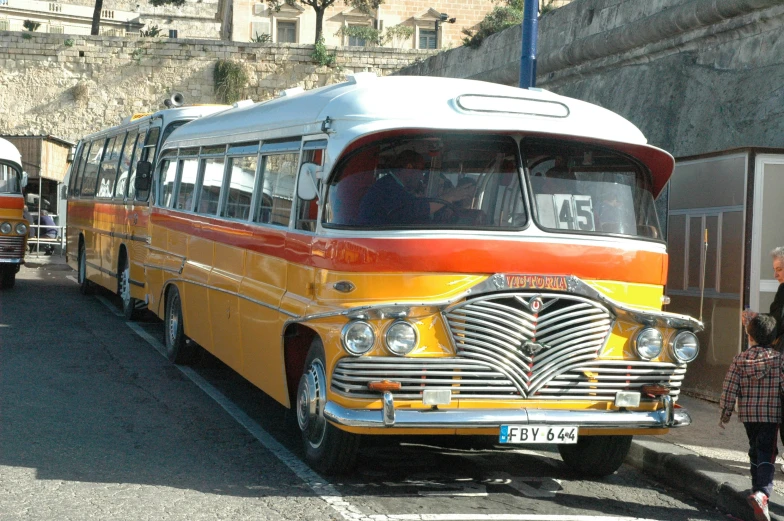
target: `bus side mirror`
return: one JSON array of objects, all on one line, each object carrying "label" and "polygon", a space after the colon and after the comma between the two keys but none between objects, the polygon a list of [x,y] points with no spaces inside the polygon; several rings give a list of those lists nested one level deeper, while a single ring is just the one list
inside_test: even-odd
[{"label": "bus side mirror", "polygon": [[310,201],[316,199],[318,195],[317,184],[316,180],[319,173],[320,173],[319,166],[314,163],[304,163],[300,169],[297,187],[297,193],[299,198],[306,201]]},{"label": "bus side mirror", "polygon": [[22,189],[26,187],[28,183],[28,173],[25,171],[22,172],[21,187]]},{"label": "bus side mirror", "polygon": [[138,161],[136,169],[136,175],[134,183],[135,192],[148,192],[151,186],[152,176],[152,164],[148,161]]}]

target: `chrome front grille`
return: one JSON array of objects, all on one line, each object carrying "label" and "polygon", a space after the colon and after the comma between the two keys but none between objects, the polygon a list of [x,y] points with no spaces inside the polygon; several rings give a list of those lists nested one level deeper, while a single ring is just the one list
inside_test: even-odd
[{"label": "chrome front grille", "polygon": [[24,236],[0,236],[0,259],[21,259],[24,255]]},{"label": "chrome front grille", "polygon": [[554,378],[587,361],[595,360],[612,326],[613,318],[607,309],[588,299],[574,295],[523,293],[516,292],[485,296],[467,301],[448,311],[446,316],[458,356],[484,362],[506,375],[512,381],[522,398],[533,397]]},{"label": "chrome front grille", "polygon": [[[455,399],[493,399],[520,400],[524,398],[510,378],[484,362],[459,358],[438,358],[420,359],[389,357],[347,357],[340,360],[332,373],[331,391],[353,398],[376,399],[381,395],[368,389],[367,384],[372,381],[390,380],[401,383],[402,389],[393,393],[395,399],[408,400],[421,400],[423,389],[450,389]],[[536,393],[535,399],[553,400],[557,399],[603,401],[612,401],[618,391],[638,391],[643,384],[662,383],[671,387],[671,395],[677,399],[686,370],[685,365],[639,361],[601,360],[579,364],[558,375]]]},{"label": "chrome front grille", "polygon": [[494,399],[503,397],[513,399],[518,397],[516,387],[508,377],[483,362],[458,358],[433,358],[363,357],[358,358],[346,357],[339,361],[333,372],[331,385],[332,391],[356,398],[379,398],[379,393],[368,389],[367,385],[369,381],[391,380],[402,383],[402,390],[393,392],[395,399],[421,400],[423,389],[451,389],[453,393],[465,397]]}]

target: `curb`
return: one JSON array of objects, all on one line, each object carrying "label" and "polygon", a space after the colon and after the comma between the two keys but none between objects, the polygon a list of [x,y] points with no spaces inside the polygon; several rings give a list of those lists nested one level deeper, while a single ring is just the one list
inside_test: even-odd
[{"label": "curb", "polygon": [[[727,514],[746,521],[755,521],[753,511],[746,501],[750,488],[750,477],[729,472],[721,465],[692,451],[671,443],[651,438],[633,440],[631,448],[625,462],[668,486],[682,490]],[[784,521],[784,506],[773,499],[769,505],[771,520]]]}]

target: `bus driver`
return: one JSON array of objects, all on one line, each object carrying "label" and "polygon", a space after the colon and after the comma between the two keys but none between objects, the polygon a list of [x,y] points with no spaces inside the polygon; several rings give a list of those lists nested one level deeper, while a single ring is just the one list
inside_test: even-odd
[{"label": "bus driver", "polygon": [[413,150],[403,150],[392,163],[392,168],[372,185],[361,201],[359,211],[359,224],[368,225],[382,225],[421,224],[429,222],[431,213],[437,211],[447,203],[452,203],[464,199],[474,191],[472,186],[463,186],[449,189],[438,196],[438,201],[431,198],[417,196],[425,170],[426,163],[422,156]]}]

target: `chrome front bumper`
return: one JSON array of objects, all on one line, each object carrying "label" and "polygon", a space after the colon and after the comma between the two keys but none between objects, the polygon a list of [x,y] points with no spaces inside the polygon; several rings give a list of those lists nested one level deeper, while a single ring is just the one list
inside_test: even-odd
[{"label": "chrome front bumper", "polygon": [[664,407],[655,411],[610,411],[588,410],[513,409],[427,409],[423,410],[395,409],[391,396],[384,396],[384,408],[380,410],[365,410],[349,409],[330,401],[326,404],[323,413],[327,420],[339,425],[350,427],[383,428],[387,427],[411,428],[464,429],[494,428],[509,424],[520,425],[530,424],[541,425],[575,425],[582,428],[601,429],[650,429],[673,428],[691,425],[691,417],[685,409],[674,407],[672,400],[669,396],[662,397],[661,402]]}]

